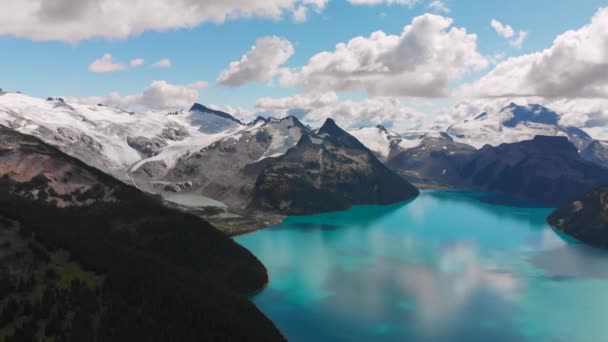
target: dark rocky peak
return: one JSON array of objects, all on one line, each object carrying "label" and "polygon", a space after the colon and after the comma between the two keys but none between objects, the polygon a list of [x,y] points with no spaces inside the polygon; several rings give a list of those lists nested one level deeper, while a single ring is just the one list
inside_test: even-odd
[{"label": "dark rocky peak", "polygon": [[359,149],[369,151],[361,142],[338,126],[334,120],[330,118],[328,118],[318,132],[318,135],[324,139],[329,138],[335,143],[343,146],[348,148]]},{"label": "dark rocky peak", "polygon": [[510,111],[513,113],[513,117],[505,122],[504,125],[508,127],[515,127],[519,124],[528,122],[552,125],[557,125],[559,121],[560,116],[554,112],[544,107],[537,104],[531,104],[527,106],[520,106],[512,102],[509,106],[503,108],[501,112]]},{"label": "dark rocky peak", "polygon": [[346,132],[339,127],[333,119],[329,118],[328,118],[319,130],[319,134],[328,134],[332,136],[337,136],[345,134]]},{"label": "dark rocky peak", "polygon": [[190,108],[189,112],[198,112],[205,113],[218,116],[225,119],[230,120],[237,123],[241,125],[243,125],[243,123],[239,120],[235,118],[231,115],[227,113],[220,111],[211,109],[201,104],[197,103],[196,103]]},{"label": "dark rocky peak", "polygon": [[249,125],[254,125],[260,122],[268,123],[270,120],[270,118],[265,118],[262,116],[257,116],[256,119]]},{"label": "dark rocky peak", "polygon": [[[313,139],[310,134],[311,133],[304,133],[296,145],[296,147],[303,147],[308,145],[312,145],[313,143],[312,139]],[[315,137],[315,139],[320,139],[316,137]]]}]

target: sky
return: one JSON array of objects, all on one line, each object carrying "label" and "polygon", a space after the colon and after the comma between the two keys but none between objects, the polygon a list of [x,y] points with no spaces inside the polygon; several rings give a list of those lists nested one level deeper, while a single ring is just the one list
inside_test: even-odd
[{"label": "sky", "polygon": [[158,110],[186,109],[196,101],[227,111],[245,120],[259,114],[281,116],[292,114],[313,125],[331,116],[344,126],[352,127],[381,124],[399,131],[446,125],[488,109],[494,110],[511,101],[541,103],[560,113],[564,123],[586,129],[598,138],[608,138],[608,11],[606,1],[544,0],[478,1],[466,0],[141,0],[0,0],[0,87],[40,97],[61,96],[82,103],[102,103],[118,107]]}]

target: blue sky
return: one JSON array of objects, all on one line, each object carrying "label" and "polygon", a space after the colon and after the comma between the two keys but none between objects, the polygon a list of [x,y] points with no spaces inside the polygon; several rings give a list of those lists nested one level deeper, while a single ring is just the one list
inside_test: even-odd
[{"label": "blue sky", "polygon": [[[333,51],[337,43],[346,42],[357,36],[368,37],[372,32],[381,30],[389,34],[399,35],[405,26],[412,23],[413,18],[432,11],[429,7],[430,0],[420,0],[415,6],[393,5],[354,5],[342,0],[331,0],[318,13],[311,9],[306,22],[296,22],[286,13],[281,19],[253,18],[240,18],[228,20],[223,23],[202,23],[192,28],[176,28],[160,32],[151,30],[125,38],[91,38],[76,42],[56,41],[36,41],[26,38],[15,38],[0,27],[0,86],[42,97],[57,95],[80,97],[104,95],[114,91],[125,95],[139,93],[154,80],[164,80],[172,84],[186,84],[202,80],[210,83],[209,87],[199,91],[199,102],[224,106],[238,106],[253,109],[257,99],[263,97],[282,97],[300,93],[300,88],[279,86],[276,82],[256,82],[235,88],[218,87],[214,83],[222,70],[226,69],[231,61],[238,61],[260,37],[276,35],[287,39],[294,45],[295,53],[282,67],[296,67],[305,65],[310,57],[321,51]],[[495,1],[446,0],[450,13],[438,13],[454,19],[453,27],[466,28],[467,32],[477,34],[479,52],[484,55],[503,54],[508,57],[523,55],[549,48],[557,36],[569,30],[576,30],[589,23],[591,18],[606,1],[596,0],[574,1],[527,0]],[[117,60],[126,63],[135,58],[143,58],[147,62],[141,67],[118,72],[96,73],[89,71],[89,65],[106,53],[112,54]],[[494,18],[519,30],[525,30],[528,35],[521,48],[514,48],[489,25]],[[473,81],[491,70],[491,65],[488,69],[471,72],[450,82],[450,89],[457,88],[460,84]],[[341,99],[364,99],[369,95],[363,91],[339,92]],[[164,69],[152,68],[151,64],[163,58],[169,58],[173,66]],[[403,100],[408,101],[409,96],[401,96]]]}]

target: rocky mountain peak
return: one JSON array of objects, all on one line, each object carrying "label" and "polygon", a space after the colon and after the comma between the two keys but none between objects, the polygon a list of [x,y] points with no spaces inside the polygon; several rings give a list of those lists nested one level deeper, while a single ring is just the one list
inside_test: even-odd
[{"label": "rocky mountain peak", "polygon": [[552,111],[547,108],[537,104],[531,104],[527,106],[522,106],[512,103],[508,106],[504,108],[500,112],[511,111],[514,117],[504,122],[503,124],[508,127],[516,127],[518,124],[528,122],[552,125],[558,125],[558,123],[560,118],[558,114]]},{"label": "rocky mountain peak", "polygon": [[336,123],[333,119],[329,118],[328,118],[323,125],[319,130],[319,133],[322,134],[337,135],[341,135],[345,133]]},{"label": "rocky mountain peak", "polygon": [[222,111],[214,110],[203,105],[198,103],[196,103],[190,108],[189,112],[198,112],[205,113],[218,116],[225,119],[230,120],[243,126],[242,122],[231,115],[227,113]]}]

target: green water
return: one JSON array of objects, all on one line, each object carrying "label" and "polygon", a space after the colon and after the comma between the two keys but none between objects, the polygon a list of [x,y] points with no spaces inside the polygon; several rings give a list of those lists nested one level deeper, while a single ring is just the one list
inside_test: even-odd
[{"label": "green water", "polygon": [[608,253],[586,247],[557,234],[545,223],[545,218],[551,211],[495,195],[469,192],[429,191],[410,203],[386,207],[358,207],[348,211],[307,217],[291,217],[279,226],[241,237],[236,240],[252,251],[268,268],[271,280],[268,288],[254,298],[254,302],[274,321],[289,340],[296,341],[403,341],[602,341],[608,338]]}]

